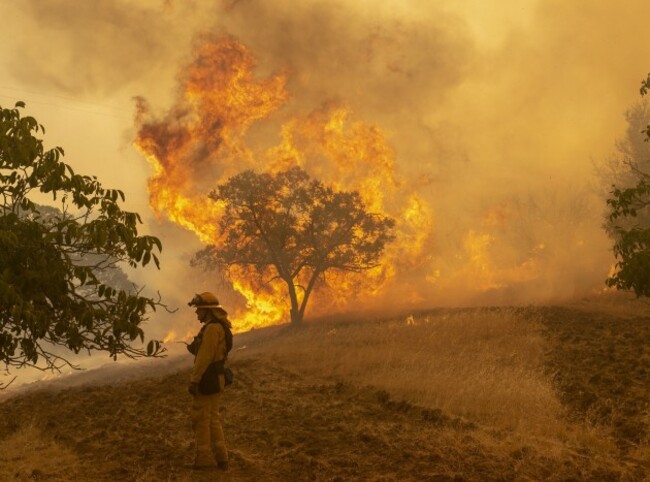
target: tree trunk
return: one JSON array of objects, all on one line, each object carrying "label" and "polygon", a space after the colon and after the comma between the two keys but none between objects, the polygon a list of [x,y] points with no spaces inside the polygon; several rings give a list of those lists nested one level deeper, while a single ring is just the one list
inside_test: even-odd
[{"label": "tree trunk", "polygon": [[298,309],[291,308],[291,324],[294,326],[298,326],[302,325],[303,315]]},{"label": "tree trunk", "polygon": [[294,326],[299,326],[302,322],[303,318],[303,314],[299,308],[297,296],[295,286],[292,280],[286,281],[288,286],[289,294],[291,305],[290,313],[291,317],[291,324]]},{"label": "tree trunk", "polygon": [[301,321],[304,316],[304,314],[309,297],[316,282],[320,274],[319,270],[314,271],[303,296],[302,302],[299,311],[299,315]]}]

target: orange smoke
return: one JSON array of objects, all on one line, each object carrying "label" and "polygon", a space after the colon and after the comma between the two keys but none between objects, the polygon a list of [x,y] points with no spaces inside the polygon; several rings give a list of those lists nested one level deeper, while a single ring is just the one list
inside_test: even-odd
[{"label": "orange smoke", "polygon": [[[380,129],[357,119],[351,109],[338,103],[327,103],[307,115],[288,117],[279,116],[279,108],[289,103],[286,74],[277,74],[261,79],[254,76],[255,61],[248,49],[233,38],[203,38],[194,54],[194,61],[182,72],[180,95],[175,105],[160,119],[154,117],[144,99],[138,100],[136,145],[152,166],[153,174],[148,183],[151,205],[157,213],[194,232],[203,243],[219,246],[221,233],[216,228],[223,207],[207,198],[208,192],[242,170],[277,171],[300,165],[313,177],[342,190],[357,190],[370,210],[397,219],[397,241],[388,247],[378,267],[361,274],[328,272],[310,300],[310,313],[340,310],[370,302],[389,288],[399,273],[420,267],[424,260],[423,251],[432,230],[432,213],[427,203],[411,189],[395,170],[395,154]],[[228,274],[233,288],[245,298],[245,306],[235,312],[234,322],[238,330],[280,322],[287,318],[288,304],[284,287],[280,284],[260,284],[258,277],[244,269],[234,268]]]}]

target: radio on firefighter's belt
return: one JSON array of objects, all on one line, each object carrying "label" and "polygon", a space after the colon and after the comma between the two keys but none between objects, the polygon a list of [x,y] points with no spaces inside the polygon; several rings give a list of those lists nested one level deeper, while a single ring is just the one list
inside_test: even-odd
[{"label": "radio on firefighter's belt", "polygon": [[221,388],[219,380],[219,375],[224,375],[224,385],[228,386],[232,384],[234,380],[234,375],[231,369],[225,366],[225,360],[220,360],[211,363],[205,371],[198,385],[198,389],[201,394],[210,395],[221,392]]}]

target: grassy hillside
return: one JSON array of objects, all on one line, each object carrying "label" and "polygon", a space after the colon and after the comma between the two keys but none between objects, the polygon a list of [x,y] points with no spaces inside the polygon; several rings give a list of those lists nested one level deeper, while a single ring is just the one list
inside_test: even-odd
[{"label": "grassy hillside", "polygon": [[[224,396],[224,425],[233,465],[225,480],[415,480],[644,480],[650,473],[649,427],[650,373],[650,317],[602,309],[594,312],[573,308],[492,309],[440,310],[393,318],[350,322],[322,321],[297,330],[280,326],[239,335],[230,362],[237,379]],[[190,359],[187,368],[175,373],[116,383],[28,393],[0,403],[0,480],[217,480],[218,473],[194,473],[190,468],[192,446],[186,389]]]}]

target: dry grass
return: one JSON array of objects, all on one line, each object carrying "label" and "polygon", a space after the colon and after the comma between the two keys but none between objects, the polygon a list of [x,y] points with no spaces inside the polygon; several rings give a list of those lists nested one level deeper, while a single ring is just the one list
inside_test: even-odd
[{"label": "dry grass", "polygon": [[250,347],[246,356],[257,356],[256,352],[262,349],[264,356],[311,376],[329,376],[358,385],[369,385],[388,392],[392,398],[436,409],[498,431],[506,431],[508,440],[502,450],[506,451],[516,446],[534,446],[538,452],[554,453],[587,451],[609,457],[617,452],[615,443],[607,430],[585,423],[568,423],[566,409],[559,400],[557,391],[545,369],[545,354],[549,348],[539,319],[531,315],[531,310],[503,309],[474,309],[433,313],[378,322],[348,323],[320,323],[264,339]]},{"label": "dry grass", "polygon": [[81,479],[78,472],[79,462],[78,458],[74,452],[67,448],[62,446],[52,439],[44,435],[32,425],[26,425],[6,439],[0,442],[0,481],[21,481],[45,479],[53,481],[65,481]]},{"label": "dry grass", "polygon": [[317,325],[269,340],[263,346],[264,351],[277,359],[315,373],[340,377],[358,384],[372,385],[413,403],[430,406],[483,423],[528,430],[533,426],[546,426],[549,420],[556,420],[562,412],[562,407],[543,369],[545,342],[536,323],[524,319],[513,310],[472,310],[419,316],[374,323]]}]

